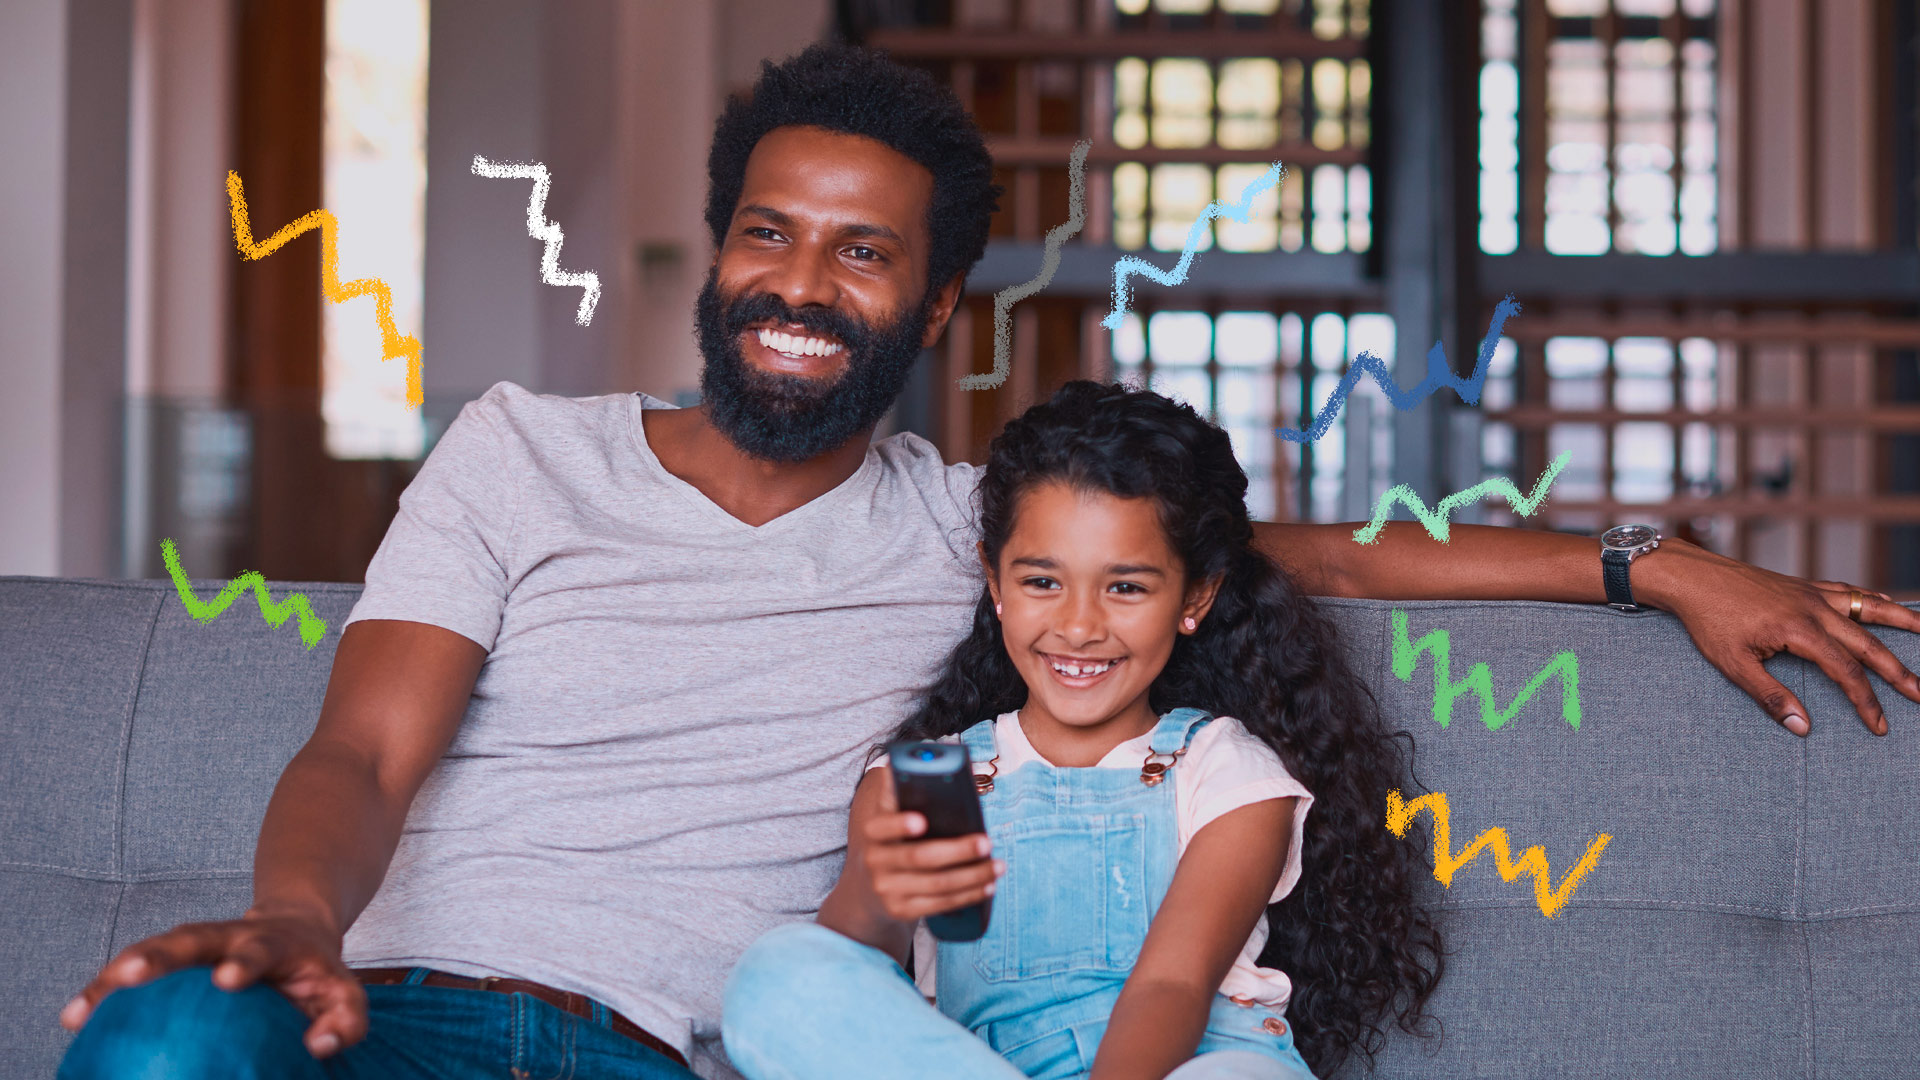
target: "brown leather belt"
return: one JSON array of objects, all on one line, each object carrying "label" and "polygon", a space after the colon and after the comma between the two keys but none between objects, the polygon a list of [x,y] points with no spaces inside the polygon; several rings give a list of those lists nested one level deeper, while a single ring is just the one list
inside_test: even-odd
[{"label": "brown leather belt", "polygon": [[[477,978],[430,970],[416,985],[527,995],[552,1005],[573,1016],[594,1022],[594,1000],[584,995],[560,990],[532,981],[508,978],[487,977]],[[663,1055],[685,1068],[689,1067],[686,1058],[676,1048],[648,1032],[617,1012],[602,1005],[609,1019],[611,1030]],[[392,968],[351,968],[362,983],[368,985],[391,985],[408,983],[415,968],[396,967]]]}]

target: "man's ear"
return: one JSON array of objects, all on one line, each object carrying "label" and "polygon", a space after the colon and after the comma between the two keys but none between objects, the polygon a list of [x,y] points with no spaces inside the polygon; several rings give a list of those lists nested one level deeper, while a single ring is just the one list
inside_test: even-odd
[{"label": "man's ear", "polygon": [[1183,619],[1192,619],[1196,625],[1204,620],[1216,597],[1224,575],[1217,575],[1197,583],[1188,589],[1182,612]]},{"label": "man's ear", "polygon": [[930,348],[937,342],[957,305],[964,288],[964,275],[956,273],[932,298],[927,310],[927,321],[921,347]]},{"label": "man's ear", "polygon": [[989,561],[982,542],[976,542],[976,555],[982,567],[986,578],[991,599],[997,609],[1001,603],[1001,599],[996,571],[994,567]]}]

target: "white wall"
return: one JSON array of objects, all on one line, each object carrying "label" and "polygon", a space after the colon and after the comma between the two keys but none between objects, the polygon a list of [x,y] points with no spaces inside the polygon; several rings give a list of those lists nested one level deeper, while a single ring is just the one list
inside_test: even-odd
[{"label": "white wall", "polygon": [[59,508],[59,573],[65,576],[108,577],[119,565],[120,482],[126,355],[130,68],[133,0],[67,0],[65,124],[69,133],[64,154],[60,385]]},{"label": "white wall", "polygon": [[[428,417],[441,423],[498,379],[508,379],[547,393],[586,394],[644,390],[670,400],[697,387],[700,363],[691,328],[694,302],[712,252],[704,225],[705,161],[713,124],[726,93],[750,83],[763,56],[785,57],[821,35],[831,20],[827,0],[726,0],[714,3],[595,0],[548,6],[531,0],[466,0],[435,4],[430,41],[429,86],[425,371]],[[475,153],[498,159],[545,161],[553,177],[547,213],[565,231],[562,268],[597,272],[604,290],[589,328],[573,325],[579,290],[543,285],[537,276],[542,247],[524,229],[528,183],[481,179],[469,171]]]},{"label": "white wall", "polygon": [[528,44],[539,36],[539,7],[524,0],[469,0],[459,4],[433,3],[429,31],[425,280],[423,326],[423,379],[428,419],[441,424],[495,381],[507,380],[536,388],[539,341],[535,326],[538,246],[527,237],[524,223],[527,183],[482,179],[469,173],[476,153],[498,161],[539,159],[540,57]]},{"label": "white wall", "polygon": [[233,36],[231,0],[134,0],[135,33],[132,90],[132,145],[127,393],[208,400],[221,396],[226,367],[230,278],[236,261],[224,177],[233,160]]},{"label": "white wall", "polygon": [[66,6],[63,0],[10,0],[0,6],[0,144],[9,160],[0,177],[0,265],[0,574],[52,575],[58,572],[60,408],[61,276],[66,68]]},{"label": "white wall", "polygon": [[11,0],[0,6],[0,148],[7,161],[0,189],[0,340],[0,573],[107,576],[116,565],[121,396],[124,368],[127,69],[131,24],[129,0]]}]

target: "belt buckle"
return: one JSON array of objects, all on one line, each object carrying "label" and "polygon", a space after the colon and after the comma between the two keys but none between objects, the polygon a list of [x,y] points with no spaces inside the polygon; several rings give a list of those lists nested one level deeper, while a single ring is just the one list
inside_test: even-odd
[{"label": "belt buckle", "polygon": [[502,978],[493,976],[480,977],[477,981],[477,989],[490,992],[500,992],[497,985],[504,980]]}]

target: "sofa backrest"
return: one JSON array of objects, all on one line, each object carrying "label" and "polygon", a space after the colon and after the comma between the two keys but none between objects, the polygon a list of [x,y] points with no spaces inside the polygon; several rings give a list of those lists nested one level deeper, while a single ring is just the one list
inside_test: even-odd
[{"label": "sofa backrest", "polygon": [[[1920,902],[1920,710],[1875,680],[1893,732],[1882,740],[1867,734],[1835,686],[1791,657],[1768,664],[1813,712],[1814,735],[1801,741],[1774,725],[1700,657],[1672,617],[1538,603],[1404,603],[1327,601],[1386,715],[1417,738],[1416,780],[1447,797],[1453,853],[1497,825],[1513,850],[1542,846],[1555,886],[1602,832],[1612,838],[1555,918],[1542,916],[1530,876],[1504,881],[1489,851],[1454,872],[1449,889],[1428,881],[1452,954],[1433,1008],[1445,1031],[1438,1040],[1392,1035],[1376,1075],[1397,1078],[1615,1076],[1863,1077],[1912,1075],[1920,1058]],[[0,1076],[50,1077],[67,1038],[54,1018],[63,1003],[120,947],[179,922],[236,916],[246,905],[256,829],[277,775],[314,726],[341,626],[358,586],[274,583],[274,598],[299,590],[332,627],[315,649],[303,649],[294,622],[269,629],[248,595],[210,624],[194,624],[168,583],[0,578],[0,972]],[[1435,638],[1415,657],[1409,645],[1441,629],[1455,683],[1484,665],[1498,708],[1490,729],[1476,690],[1457,695],[1446,728],[1436,723]],[[1566,721],[1566,660],[1507,721],[1498,716],[1535,675],[1569,650],[1577,660],[1579,728]],[[1920,669],[1920,636],[1882,634],[1907,664]],[[1405,613],[1403,679],[1395,675],[1395,610]]]}]

